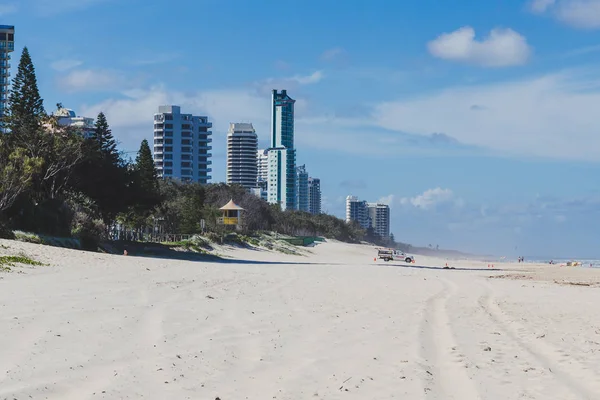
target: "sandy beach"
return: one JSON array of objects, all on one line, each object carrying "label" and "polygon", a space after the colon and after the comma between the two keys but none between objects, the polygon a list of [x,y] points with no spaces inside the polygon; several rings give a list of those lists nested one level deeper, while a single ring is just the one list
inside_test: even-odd
[{"label": "sandy beach", "polygon": [[[305,257],[263,251],[229,249],[227,262],[200,262],[99,254],[0,240],[2,255],[23,253],[49,265],[14,268],[0,274],[0,399],[310,399],[563,399],[600,399],[600,270],[529,264],[495,263],[493,271],[486,262],[447,260],[416,256],[416,264],[374,262],[374,247],[327,242],[310,249]],[[442,269],[446,262],[456,269]]]}]

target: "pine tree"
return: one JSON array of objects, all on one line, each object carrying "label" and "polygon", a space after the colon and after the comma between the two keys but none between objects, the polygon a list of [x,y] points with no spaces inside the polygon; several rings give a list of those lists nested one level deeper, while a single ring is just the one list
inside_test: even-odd
[{"label": "pine tree", "polygon": [[115,165],[121,164],[120,156],[117,149],[117,145],[104,113],[100,112],[96,120],[94,132],[91,138],[96,146],[97,149],[102,160],[108,164]]},{"label": "pine tree", "polygon": [[43,100],[39,93],[35,71],[28,49],[25,47],[22,53],[17,73],[12,83],[12,87],[8,102],[7,117],[7,126],[12,133],[17,134],[24,134],[31,133],[39,128],[43,120],[46,115],[43,104]]},{"label": "pine tree", "polygon": [[154,194],[158,189],[158,178],[148,141],[145,138],[141,143],[136,159],[136,168],[141,189]]},{"label": "pine tree", "polygon": [[136,213],[140,216],[147,217],[154,207],[158,205],[160,201],[158,179],[151,151],[147,140],[145,138],[141,143],[136,159],[135,167],[134,171],[136,184],[135,185],[136,191],[135,195],[136,201]]}]

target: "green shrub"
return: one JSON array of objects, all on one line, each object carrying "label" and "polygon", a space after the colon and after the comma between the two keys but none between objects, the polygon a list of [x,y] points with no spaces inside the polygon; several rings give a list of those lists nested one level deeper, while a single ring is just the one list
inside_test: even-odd
[{"label": "green shrub", "polygon": [[106,229],[101,220],[93,220],[85,215],[78,213],[75,218],[75,225],[72,231],[72,236],[76,237],[79,241],[82,249],[92,251],[97,251],[101,240],[104,238]]},{"label": "green shrub", "polygon": [[13,231],[6,226],[6,225],[1,222],[0,223],[0,238],[3,239],[8,239],[13,240],[15,239],[15,235]]}]

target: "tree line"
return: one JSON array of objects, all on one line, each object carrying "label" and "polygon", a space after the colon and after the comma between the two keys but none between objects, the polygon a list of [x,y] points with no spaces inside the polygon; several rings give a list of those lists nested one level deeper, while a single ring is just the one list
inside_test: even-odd
[{"label": "tree line", "polygon": [[148,141],[144,139],[141,143],[135,160],[127,160],[118,147],[105,115],[101,111],[97,116],[93,131],[89,136],[72,126],[61,126],[56,117],[46,112],[39,91],[34,66],[28,49],[24,48],[19,62],[17,74],[13,80],[7,106],[0,127],[3,132],[0,136],[0,236],[10,237],[14,229],[56,236],[79,238],[84,247],[95,250],[99,241],[108,237],[115,224],[137,232],[144,233],[159,226],[162,232],[174,234],[194,234],[206,230],[217,232],[223,228],[216,221],[221,214],[218,208],[231,199],[245,209],[241,224],[242,231],[249,233],[268,230],[290,235],[317,235],[349,242],[356,242],[367,239],[384,244],[391,244],[357,226],[326,214],[316,215],[295,211],[284,211],[249,193],[241,186],[218,184],[205,185],[158,179]]}]

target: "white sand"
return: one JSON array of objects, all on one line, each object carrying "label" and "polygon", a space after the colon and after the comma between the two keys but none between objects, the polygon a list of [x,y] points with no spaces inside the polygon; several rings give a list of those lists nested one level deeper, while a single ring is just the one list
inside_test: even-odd
[{"label": "white sand", "polygon": [[[102,255],[0,240],[0,254],[12,254],[21,251],[52,266],[17,268],[11,273],[0,273],[0,399],[236,399],[458,399],[600,399],[600,290],[596,287],[557,285],[554,281],[600,282],[600,271],[496,263],[496,268],[528,269],[525,279],[492,279],[488,276],[508,273],[488,270],[486,262],[452,262],[450,266],[472,270],[405,267],[403,263],[373,262],[374,249],[327,242],[312,249],[313,255],[302,257],[238,249],[231,252],[239,261],[227,264]],[[443,266],[446,261],[417,256],[417,266]]]}]

